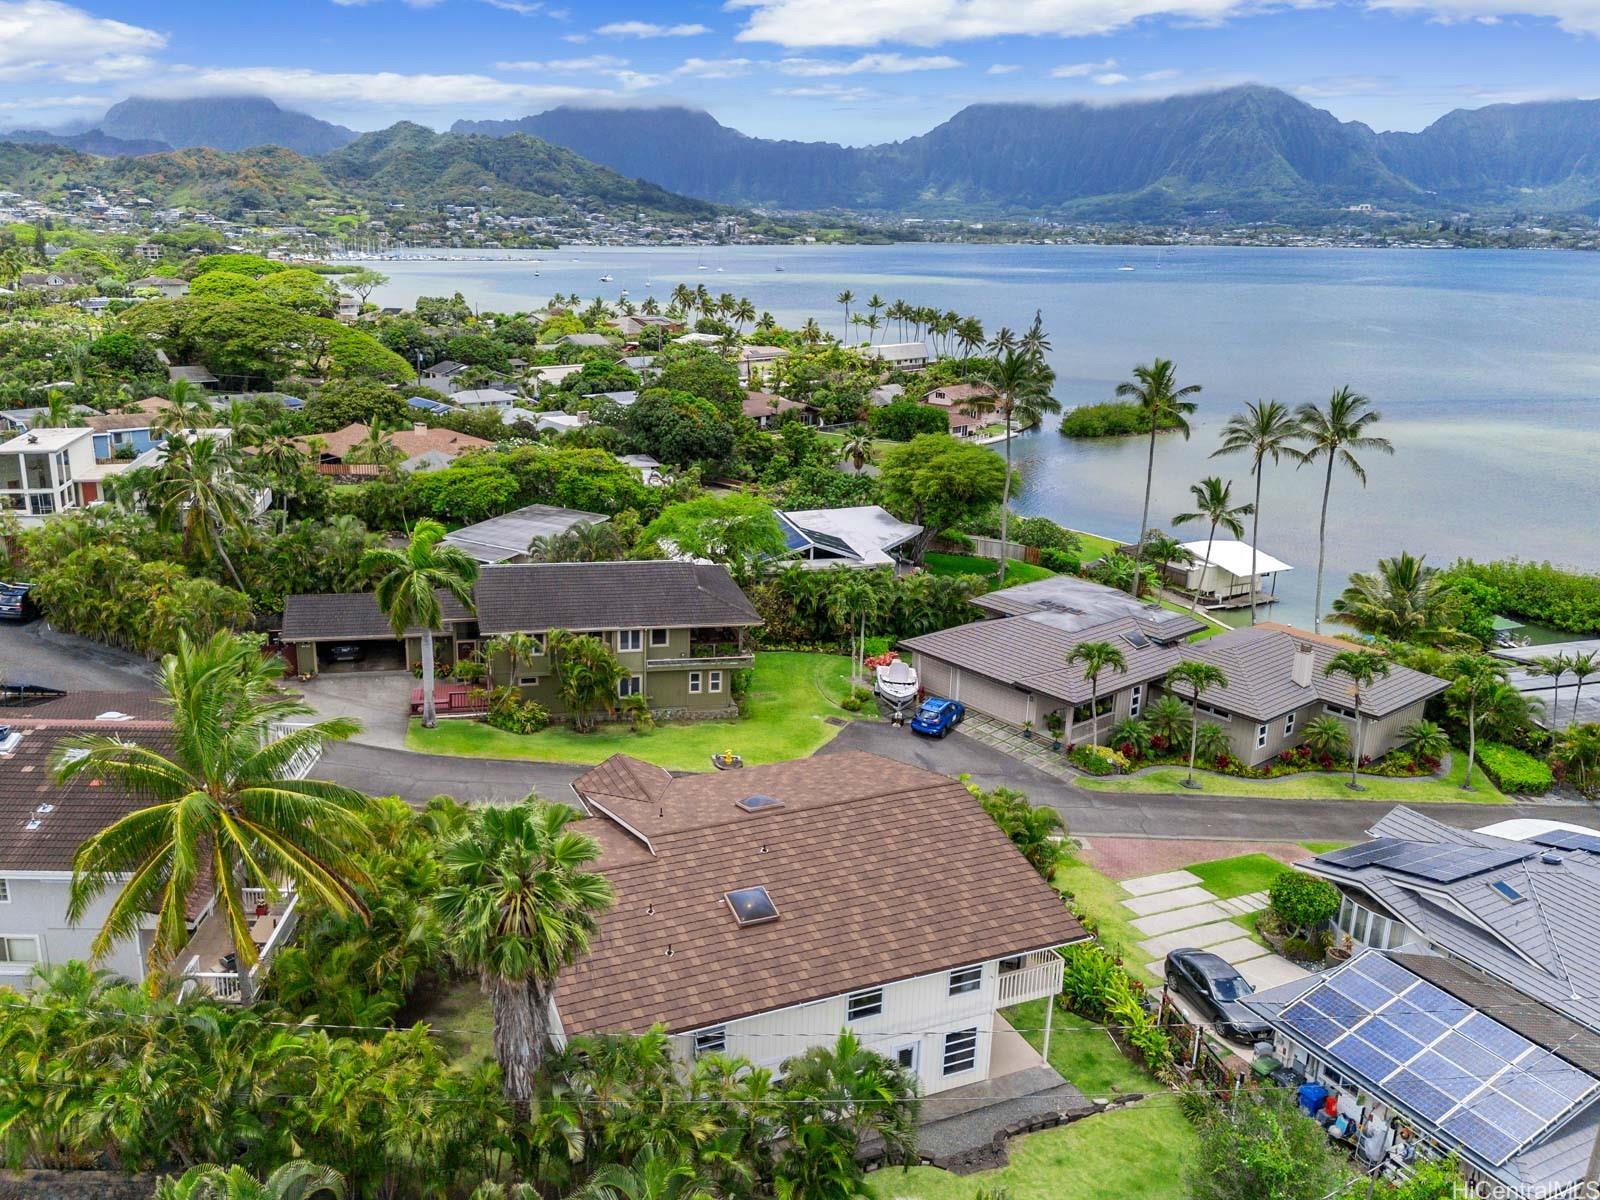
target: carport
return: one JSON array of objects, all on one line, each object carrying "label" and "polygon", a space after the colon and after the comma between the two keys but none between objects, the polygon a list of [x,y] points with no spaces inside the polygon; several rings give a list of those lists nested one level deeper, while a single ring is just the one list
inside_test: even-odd
[{"label": "carport", "polygon": [[[381,611],[373,593],[298,595],[286,599],[280,638],[290,672],[305,679],[323,672],[402,671],[420,661],[420,628],[408,629],[404,638],[397,638],[387,617]],[[439,592],[444,630],[434,632],[435,670],[445,674],[455,665],[458,653],[470,653],[475,627],[473,615],[453,596]]]}]

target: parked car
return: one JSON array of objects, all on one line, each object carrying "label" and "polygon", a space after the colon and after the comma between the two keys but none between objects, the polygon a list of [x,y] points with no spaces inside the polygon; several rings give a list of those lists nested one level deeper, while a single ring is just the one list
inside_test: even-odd
[{"label": "parked car", "polygon": [[365,659],[368,650],[364,643],[356,642],[348,643],[332,643],[323,648],[323,654],[329,662],[358,662]]},{"label": "parked car", "polygon": [[1240,1002],[1255,990],[1231,964],[1216,954],[1193,948],[1182,948],[1169,953],[1166,960],[1165,980],[1169,990],[1188,999],[1199,1011],[1202,1017],[1214,1023],[1223,1037],[1248,1044],[1271,1036],[1270,1025]]},{"label": "parked car", "polygon": [[36,618],[39,614],[37,604],[31,596],[32,585],[24,583],[0,583],[0,620],[24,622]]},{"label": "parked car", "polygon": [[964,705],[958,701],[942,698],[928,698],[921,706],[911,721],[910,727],[913,731],[942,739],[963,720],[965,713]]}]

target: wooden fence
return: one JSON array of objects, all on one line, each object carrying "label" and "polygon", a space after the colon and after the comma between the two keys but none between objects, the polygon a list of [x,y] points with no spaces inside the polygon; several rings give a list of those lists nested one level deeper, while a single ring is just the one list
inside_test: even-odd
[{"label": "wooden fence", "polygon": [[[973,544],[970,553],[979,557],[1000,559],[1001,543],[999,539],[979,536],[963,535]],[[1039,548],[1030,546],[1024,546],[1014,542],[1007,542],[1005,558],[1037,565],[1039,561]],[[935,549],[944,552],[969,553],[963,545],[948,543],[943,539],[936,539]]]}]

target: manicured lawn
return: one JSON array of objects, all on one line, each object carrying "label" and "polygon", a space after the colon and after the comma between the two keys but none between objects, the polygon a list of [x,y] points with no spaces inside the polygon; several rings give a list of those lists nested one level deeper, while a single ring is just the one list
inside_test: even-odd
[{"label": "manicured lawn", "polygon": [[1127,896],[1117,883],[1100,872],[1068,855],[1064,855],[1057,870],[1054,882],[1057,888],[1070,896],[1074,909],[1093,925],[1098,938],[1107,949],[1134,962],[1142,962],[1146,958],[1137,949],[1137,943],[1146,938],[1132,926],[1133,914],[1120,903]]},{"label": "manicured lawn", "polygon": [[[923,564],[930,573],[938,575],[949,575],[974,574],[993,579],[998,569],[997,560],[965,555],[938,553],[927,553]],[[1050,577],[1055,573],[1043,567],[1013,560],[1008,566],[1006,576],[1008,585],[1027,583]]]},{"label": "manicured lawn", "polygon": [[[1058,1011],[1054,1014],[1049,1060],[1051,1066],[1089,1098],[1110,1098],[1131,1093],[1149,1093],[1161,1090],[1161,1084],[1125,1055],[1103,1030],[1076,1016]],[[1045,1000],[1036,1000],[1004,1010],[1002,1015],[1037,1050],[1042,1050]]]},{"label": "manicured lawn", "polygon": [[1220,899],[1226,899],[1266,890],[1280,874],[1291,869],[1268,855],[1257,853],[1191,865],[1187,869],[1201,879],[1202,885]]},{"label": "manicured lawn", "polygon": [[753,766],[808,756],[834,737],[840,727],[827,723],[826,718],[854,718],[836,703],[846,695],[851,664],[847,656],[765,651],[756,656],[745,716],[739,720],[666,723],[647,733],[632,733],[625,723],[606,724],[589,734],[578,734],[565,727],[554,727],[530,736],[510,734],[471,720],[445,720],[429,731],[414,719],[407,734],[407,748],[433,754],[594,764],[616,753],[625,753],[673,770],[700,771],[711,769],[710,755],[731,748]]},{"label": "manicured lawn", "polygon": [[1121,542],[1110,538],[1080,530],[1070,530],[1077,538],[1080,544],[1082,561],[1088,562],[1114,552]]},{"label": "manicured lawn", "polygon": [[[1491,805],[1509,802],[1479,771],[1475,773],[1474,791],[1463,791],[1460,786],[1465,770],[1465,755],[1456,753],[1450,771],[1444,779],[1407,780],[1362,775],[1363,791],[1355,792],[1347,788],[1348,774],[1305,773],[1272,780],[1248,780],[1198,770],[1195,775],[1200,794],[1257,798],[1375,801],[1387,803],[1465,803]],[[1190,791],[1181,785],[1186,773],[1182,767],[1162,767],[1147,774],[1079,780],[1077,786],[1092,791],[1182,795]]]},{"label": "manicured lawn", "polygon": [[1001,1190],[1015,1200],[1178,1200],[1186,1195],[1183,1167],[1198,1145],[1196,1133],[1169,1098],[1163,1096],[1126,1108],[1086,1118],[1069,1125],[1011,1140],[1007,1166],[962,1177],[930,1167],[880,1169],[869,1177],[869,1187],[878,1200],[970,1200],[979,1190]]}]

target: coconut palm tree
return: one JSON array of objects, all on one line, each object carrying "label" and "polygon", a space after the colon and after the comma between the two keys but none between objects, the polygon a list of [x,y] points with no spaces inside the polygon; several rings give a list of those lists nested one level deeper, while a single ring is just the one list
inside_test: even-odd
[{"label": "coconut palm tree", "polygon": [[51,389],[47,394],[46,407],[30,422],[30,428],[40,429],[47,428],[77,428],[86,426],[86,419],[84,415],[76,411],[73,403],[66,398],[58,389]]},{"label": "coconut palm tree", "polygon": [[444,591],[470,610],[473,606],[472,585],[480,572],[478,563],[456,547],[441,544],[446,531],[440,523],[428,517],[415,523],[405,550],[376,547],[365,552],[360,566],[364,573],[377,577],[376,600],[398,638],[405,639],[410,628],[420,628],[424,728],[436,726],[434,691],[434,633],[441,630],[444,621],[438,592]]},{"label": "coconut palm tree", "polygon": [[1572,709],[1572,718],[1575,723],[1577,720],[1582,687],[1586,679],[1600,673],[1600,653],[1591,651],[1570,656],[1567,667],[1575,676],[1575,693]]},{"label": "coconut palm tree", "polygon": [[589,869],[599,856],[598,842],[570,827],[581,815],[569,807],[532,798],[518,806],[475,809],[466,830],[443,851],[444,879],[433,903],[445,929],[445,950],[462,969],[477,973],[493,1009],[495,1054],[501,1068],[503,1088],[519,1121],[526,1120],[539,1069],[551,1045],[554,990],[559,973],[586,952],[601,916],[613,902],[613,891],[604,876]]},{"label": "coconut palm tree", "polygon": [[1121,649],[1112,643],[1104,641],[1089,641],[1078,644],[1064,657],[1067,668],[1080,664],[1084,677],[1091,683],[1091,731],[1092,745],[1098,746],[1098,684],[1100,676],[1107,670],[1114,670],[1119,674],[1126,674],[1127,668],[1126,658]]},{"label": "coconut palm tree", "polygon": [[1205,692],[1213,688],[1226,687],[1228,683],[1225,673],[1217,666],[1203,661],[1189,660],[1180,663],[1168,672],[1167,681],[1169,689],[1174,685],[1186,686],[1190,693],[1189,700],[1190,741],[1188,761],[1188,774],[1183,783],[1184,787],[1193,788],[1198,786],[1194,780],[1194,767],[1197,747],[1198,705]]},{"label": "coconut palm tree", "polygon": [[[1174,428],[1187,440],[1191,431],[1186,418],[1197,410],[1196,402],[1188,398],[1201,393],[1201,385],[1177,386],[1173,361],[1157,358],[1151,364],[1136,366],[1133,379],[1119,384],[1114,392],[1117,397],[1135,402],[1150,422],[1150,432],[1145,493],[1140,523],[1140,535],[1134,558],[1136,566],[1142,565],[1144,556],[1144,533],[1148,525],[1157,432],[1164,424]],[[1136,570],[1133,578],[1131,594],[1137,597],[1139,574]]]},{"label": "coconut palm tree", "polygon": [[168,403],[157,412],[153,424],[154,429],[168,435],[190,429],[206,428],[213,418],[213,410],[201,391],[188,381],[180,379],[174,381],[168,386],[166,396]]},{"label": "coconut palm tree", "polygon": [[198,645],[180,632],[177,651],[163,658],[159,686],[172,723],[169,753],[141,744],[131,736],[83,735],[62,740],[54,765],[56,779],[112,779],[150,802],[90,837],[75,854],[68,913],[73,923],[83,918],[96,898],[115,887],[119,890],[90,949],[98,959],[123,939],[138,936],[155,913],[147,954],[152,973],[164,973],[188,939],[188,904],[208,878],[216,890],[215,908],[231,938],[243,998],[250,1001],[258,956],[251,930],[254,913],[241,896],[247,886],[277,894],[285,880],[338,915],[366,912],[356,888],[369,883],[352,853],[367,839],[362,818],[372,803],[364,794],[338,784],[294,777],[293,763],[359,731],[359,722],[344,718],[284,726],[315,711],[276,687],[285,667],[282,658],[262,656],[256,642],[223,632]]},{"label": "coconut palm tree", "polygon": [[1559,704],[1559,690],[1562,677],[1571,669],[1571,661],[1565,652],[1533,658],[1525,667],[1530,675],[1551,677],[1553,681],[1551,708],[1552,724],[1558,724]]},{"label": "coconut palm tree", "polygon": [[1576,787],[1588,793],[1600,786],[1600,723],[1587,723],[1580,725],[1571,725],[1559,734],[1551,749],[1551,760]]},{"label": "coconut palm tree", "polygon": [[849,461],[858,474],[876,459],[876,451],[874,441],[868,429],[863,426],[857,426],[848,433],[840,449],[841,459]]},{"label": "coconut palm tree", "polygon": [[[1254,512],[1254,504],[1233,505],[1231,494],[1232,480],[1225,482],[1219,477],[1208,477],[1190,487],[1196,510],[1175,515],[1172,519],[1174,526],[1202,520],[1210,522],[1204,561],[1201,570],[1201,584],[1204,580],[1204,571],[1210,563],[1215,533],[1219,525],[1236,539],[1244,532],[1241,518]],[[1197,611],[1201,588],[1197,585],[1190,611]]]},{"label": "coconut palm tree", "polygon": [[1257,563],[1263,465],[1268,457],[1277,465],[1281,456],[1291,451],[1293,439],[1299,434],[1298,425],[1287,406],[1275,400],[1246,402],[1244,413],[1231,416],[1221,434],[1221,444],[1211,457],[1248,452],[1252,461],[1251,474],[1255,480],[1251,544],[1251,569],[1252,589],[1249,621],[1254,625],[1257,618],[1257,603],[1254,582],[1257,576]]},{"label": "coconut palm tree", "polygon": [[383,467],[391,467],[404,460],[405,455],[395,444],[390,433],[375,421],[361,438],[344,456],[345,462]]},{"label": "coconut palm tree", "polygon": [[1450,627],[1438,569],[1425,565],[1425,557],[1402,552],[1394,558],[1380,559],[1375,572],[1353,574],[1343,593],[1332,602],[1329,620],[1355,628],[1366,634],[1387,637],[1394,640],[1435,646],[1476,644],[1476,638]]},{"label": "coconut palm tree", "polygon": [[166,440],[164,461],[145,478],[144,495],[161,531],[180,530],[185,554],[207,561],[214,552],[221,560],[239,591],[246,589],[224,547],[224,533],[240,529],[250,518],[256,499],[240,473],[240,455],[234,447],[206,433],[188,437],[171,436]]},{"label": "coconut palm tree", "polygon": [[153,1200],[313,1200],[324,1196],[342,1200],[345,1194],[344,1178],[336,1171],[301,1159],[280,1164],[266,1179],[259,1181],[243,1167],[208,1165],[192,1167],[180,1177],[166,1177],[157,1186]]},{"label": "coconut palm tree", "polygon": [[844,307],[844,317],[846,336],[848,337],[849,329],[851,322],[850,306],[856,299],[854,292],[847,288],[838,293],[835,300]]},{"label": "coconut palm tree", "polygon": [[619,686],[626,673],[614,653],[596,636],[553,629],[547,636],[548,650],[559,696],[568,713],[574,732],[591,732],[594,726],[593,713],[597,708],[612,714],[616,708]]},{"label": "coconut palm tree", "polygon": [[1393,455],[1393,446],[1387,439],[1369,432],[1382,415],[1370,406],[1368,398],[1342,386],[1330,398],[1325,407],[1305,403],[1297,410],[1298,438],[1305,445],[1288,451],[1300,466],[1314,464],[1319,458],[1327,461],[1319,525],[1319,550],[1315,592],[1314,631],[1320,632],[1322,617],[1322,590],[1325,562],[1327,515],[1335,466],[1342,463],[1364,488],[1367,474],[1353,451],[1370,451]]},{"label": "coconut palm tree", "polygon": [[1004,585],[1008,565],[1009,517],[1009,501],[1013,476],[1012,465],[1012,438],[1017,425],[1029,426],[1039,423],[1046,413],[1060,412],[1060,404],[1048,392],[1055,377],[1039,353],[1022,350],[1005,350],[994,363],[991,380],[999,395],[998,407],[1003,417],[1006,468],[1001,509],[1001,549],[997,574],[998,586]]},{"label": "coconut palm tree", "polygon": [[800,330],[802,341],[809,345],[818,343],[823,339],[823,333],[815,318],[808,318]]},{"label": "coconut palm tree", "polygon": [[1358,777],[1363,745],[1362,692],[1378,679],[1390,674],[1390,663],[1382,656],[1368,651],[1350,650],[1335,653],[1324,668],[1324,676],[1342,675],[1350,680],[1355,718],[1355,727],[1350,788],[1358,791],[1363,789]]}]

